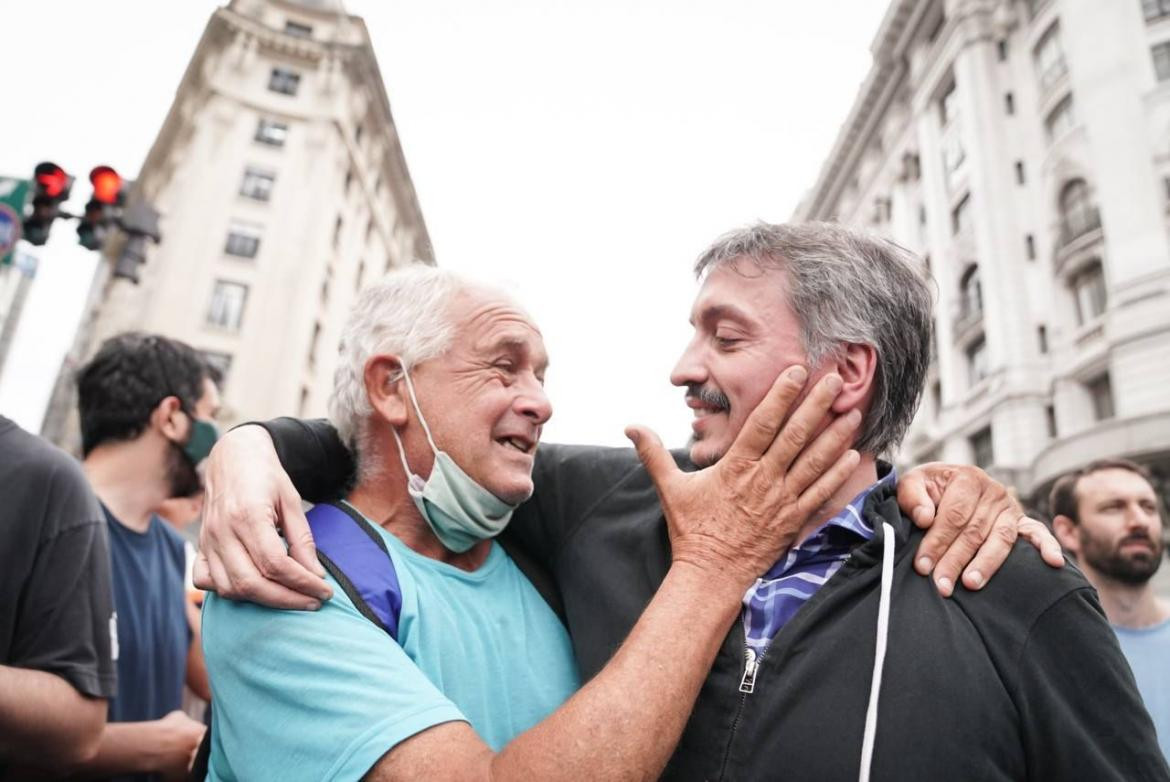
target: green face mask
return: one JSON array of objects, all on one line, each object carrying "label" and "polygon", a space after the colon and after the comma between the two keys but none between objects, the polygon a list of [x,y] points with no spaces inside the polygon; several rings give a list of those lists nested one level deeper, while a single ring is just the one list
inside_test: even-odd
[{"label": "green face mask", "polygon": [[197,417],[192,414],[187,413],[192,423],[192,430],[187,442],[181,447],[184,453],[193,465],[197,466],[208,456],[219,436],[219,431],[214,423]]},{"label": "green face mask", "polygon": [[407,463],[405,453],[397,431],[393,432],[406,475],[408,492],[421,514],[444,547],[456,553],[465,552],[480,541],[497,536],[506,527],[516,506],[505,503],[465,473],[447,453],[437,448],[417,402],[409,375],[403,373],[413,405],[435,455],[434,463],[430,476],[425,480],[411,471]]}]

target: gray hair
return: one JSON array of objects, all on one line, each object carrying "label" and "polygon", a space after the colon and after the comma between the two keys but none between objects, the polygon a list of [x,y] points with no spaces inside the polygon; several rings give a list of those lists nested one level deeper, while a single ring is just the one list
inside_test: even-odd
[{"label": "gray hair", "polygon": [[373,409],[368,399],[364,380],[365,364],[371,356],[381,353],[397,355],[407,369],[443,354],[450,345],[455,325],[450,318],[450,304],[455,295],[473,286],[470,282],[450,271],[420,264],[415,264],[389,273],[359,294],[344,328],[339,349],[339,362],[335,372],[333,392],[329,402],[329,415],[341,438],[353,451],[360,467],[363,441]]},{"label": "gray hair", "polygon": [[738,271],[738,264],[747,259],[760,270],[777,269],[786,272],[789,302],[800,323],[802,344],[811,368],[828,356],[838,355],[845,343],[868,344],[875,349],[878,361],[871,404],[855,447],[861,452],[876,455],[887,453],[898,446],[911,422],[920,401],[929,362],[932,327],[932,300],[920,261],[912,253],[892,242],[835,224],[812,222],[796,224],[757,224],[723,235],[699,257],[694,266],[698,278],[724,264]]}]

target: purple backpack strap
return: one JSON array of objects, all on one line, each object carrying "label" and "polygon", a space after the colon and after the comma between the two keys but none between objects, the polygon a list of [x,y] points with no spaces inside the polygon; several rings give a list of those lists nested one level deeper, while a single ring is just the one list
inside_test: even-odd
[{"label": "purple backpack strap", "polygon": [[362,614],[397,640],[398,625],[402,604],[402,592],[392,560],[385,542],[367,520],[346,505],[323,503],[315,506],[306,514],[316,545],[320,561]]}]

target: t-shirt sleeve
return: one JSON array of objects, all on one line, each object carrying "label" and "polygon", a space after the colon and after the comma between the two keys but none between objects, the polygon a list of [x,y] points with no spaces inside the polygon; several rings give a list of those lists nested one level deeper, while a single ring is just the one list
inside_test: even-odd
[{"label": "t-shirt sleeve", "polygon": [[300,495],[310,502],[316,503],[330,501],[342,496],[355,477],[355,466],[353,457],[330,422],[324,419],[304,420],[286,417],[253,423],[264,428],[272,438],[279,460]]},{"label": "t-shirt sleeve", "polygon": [[203,646],[213,693],[213,776],[241,779],[289,779],[352,780],[361,778],[389,749],[430,726],[466,718],[429,680],[389,635],[362,616],[334,582],[335,596],[316,612],[285,611],[208,596],[203,613]]},{"label": "t-shirt sleeve", "polygon": [[9,664],[58,674],[86,696],[108,698],[116,695],[116,676],[112,653],[113,606],[109,546],[106,524],[100,508],[78,466],[62,455],[62,462],[48,467],[47,480],[42,486],[46,503],[43,512],[54,517],[50,534],[41,538],[35,551],[28,553],[33,559],[21,597]]},{"label": "t-shirt sleeve", "polygon": [[1046,610],[1035,622],[1022,652],[1019,682],[1022,690],[1019,700],[1030,779],[1090,779],[1102,782],[1134,780],[1170,780],[1170,775],[1156,739],[1154,726],[1141,700],[1132,672],[1092,590],[1084,587],[1067,594]]}]

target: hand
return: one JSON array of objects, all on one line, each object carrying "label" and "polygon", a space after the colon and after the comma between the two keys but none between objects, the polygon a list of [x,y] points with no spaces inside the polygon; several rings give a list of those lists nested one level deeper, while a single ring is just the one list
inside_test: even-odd
[{"label": "hand", "polygon": [[[268,433],[261,426],[245,426],[228,432],[215,446],[207,460],[205,476],[206,495],[199,553],[194,570],[194,585],[231,599],[248,600],[273,607],[313,610],[332,595],[316,555],[314,542],[297,493],[282,469]],[[278,531],[282,531],[288,544],[287,552]]]},{"label": "hand", "polygon": [[970,590],[979,590],[1000,567],[1021,535],[1040,551],[1042,557],[1051,567],[1062,567],[1064,559],[1060,545],[1042,522],[1027,517],[1019,504],[1005,487],[974,466],[931,463],[914,468],[901,478],[898,485],[898,501],[902,510],[927,532],[918,550],[915,568],[922,575],[933,574],[939,594],[949,597],[961,570],[963,585]]},{"label": "hand", "polygon": [[626,430],[655,485],[664,510],[671,539],[673,561],[695,563],[716,578],[727,577],[743,583],[744,589],[776,562],[781,552],[787,549],[808,519],[830,499],[860,463],[857,451],[847,450],[862,417],[856,410],[836,420],[805,448],[812,432],[820,425],[841,388],[841,379],[834,374],[824,377],[785,423],[785,417],[804,386],[808,372],[802,367],[792,367],[782,373],[746,422],[726,454],[710,467],[690,474],[680,470],[654,433],[636,426]]},{"label": "hand", "polygon": [[205,731],[205,725],[188,717],[183,711],[172,711],[161,719],[155,722],[152,740],[153,750],[156,754],[153,770],[160,772],[165,780],[179,782],[187,779]]}]

